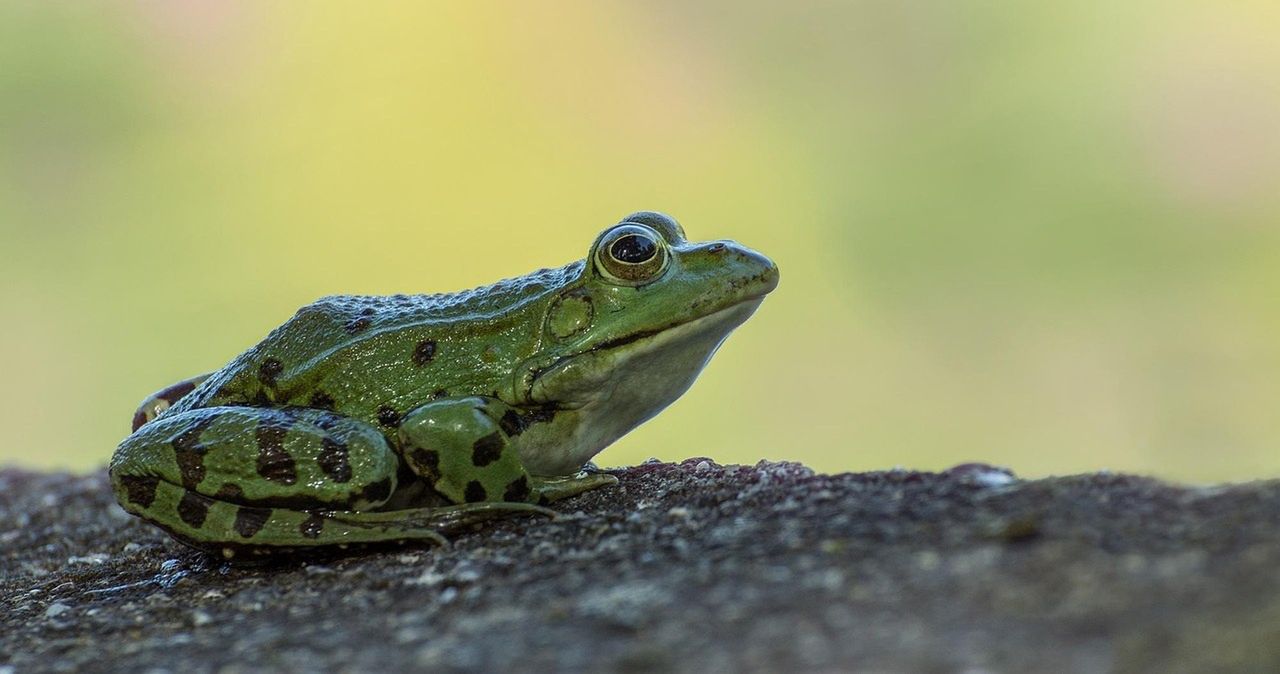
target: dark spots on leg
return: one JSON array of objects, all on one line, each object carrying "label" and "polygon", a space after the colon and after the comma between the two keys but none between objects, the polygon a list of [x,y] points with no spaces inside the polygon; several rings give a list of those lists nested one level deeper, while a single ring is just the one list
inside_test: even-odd
[{"label": "dark spots on leg", "polygon": [[283,370],[283,364],[278,358],[268,358],[262,362],[259,368],[259,377],[263,384],[270,387],[275,387],[277,377]]},{"label": "dark spots on leg", "polygon": [[146,508],[150,507],[154,501],[159,482],[159,477],[123,475],[118,480],[125,490],[127,500],[131,503]]},{"label": "dark spots on leg", "polygon": [[412,355],[412,359],[415,365],[419,366],[423,366],[431,362],[434,358],[437,351],[437,342],[434,340],[423,340],[418,343],[415,348]]},{"label": "dark spots on leg", "polygon": [[265,390],[259,389],[254,395],[251,400],[251,406],[265,407],[269,406],[272,402],[269,396]]},{"label": "dark spots on leg", "polygon": [[390,496],[392,489],[392,483],[390,478],[384,478],[384,479],[371,483],[362,490],[360,495],[362,499],[370,503],[378,503],[386,500]]},{"label": "dark spots on leg", "polygon": [[499,421],[499,425],[504,433],[510,437],[517,436],[525,430],[525,422],[519,413],[514,410],[508,410],[503,415]]},{"label": "dark spots on leg", "polygon": [[366,317],[360,317],[348,322],[345,326],[346,331],[350,334],[356,334],[364,331],[370,326],[372,322],[370,318]]},{"label": "dark spots on leg", "polygon": [[499,432],[495,431],[474,441],[472,460],[473,464],[478,467],[486,466],[498,460],[506,443]]},{"label": "dark spots on leg", "polygon": [[523,418],[526,428],[535,424],[552,422],[556,415],[556,411],[552,409],[535,409],[526,413]]},{"label": "dark spots on leg", "polygon": [[526,501],[530,492],[527,476],[522,475],[508,484],[504,492],[503,500],[510,502],[522,502]]},{"label": "dark spots on leg", "polygon": [[335,406],[335,401],[333,397],[324,391],[317,391],[310,396],[309,406],[316,409],[327,410],[332,411]]},{"label": "dark spots on leg", "polygon": [[259,450],[256,466],[257,473],[265,479],[287,485],[292,485],[297,481],[296,464],[294,459],[284,447],[284,440],[288,430],[287,426],[270,423],[261,423],[256,430],[256,438]]},{"label": "dark spots on leg", "polygon": [[347,483],[352,478],[352,469],[349,462],[348,446],[327,436],[322,438],[322,449],[316,460],[321,470],[335,482],[340,483]]},{"label": "dark spots on leg", "polygon": [[310,513],[308,517],[299,525],[299,531],[303,537],[310,539],[314,539],[319,537],[323,529],[324,523],[324,519],[315,513]]},{"label": "dark spots on leg", "polygon": [[375,314],[376,310],[372,307],[366,307],[361,311],[361,315],[366,316],[371,316]]},{"label": "dark spots on leg", "polygon": [[437,451],[419,448],[415,448],[409,453],[409,458],[418,469],[421,474],[433,476],[439,476],[439,470],[440,456]]},{"label": "dark spots on leg", "polygon": [[432,393],[433,399],[439,399],[449,397],[449,392],[444,389],[438,389]]},{"label": "dark spots on leg", "polygon": [[472,480],[466,486],[464,494],[465,501],[470,503],[475,502],[484,502],[487,498],[487,494],[485,489],[481,483],[477,480]]},{"label": "dark spots on leg", "polygon": [[233,525],[235,531],[243,538],[250,538],[258,533],[269,519],[273,511],[269,508],[247,507],[239,507],[236,513]]},{"label": "dark spots on leg", "polygon": [[193,528],[198,528],[202,527],[207,517],[211,502],[208,498],[187,490],[181,499],[177,507],[177,512],[181,520]]},{"label": "dark spots on leg", "polygon": [[401,417],[400,413],[390,406],[384,405],[378,408],[377,418],[380,424],[388,428],[394,428],[398,427],[401,421]]},{"label": "dark spots on leg", "polygon": [[181,433],[171,441],[183,486],[188,489],[193,489],[204,479],[206,472],[203,462],[203,458],[206,448],[200,441],[200,437],[214,422],[214,416],[205,416],[194,423],[186,430]]},{"label": "dark spots on leg", "polygon": [[237,483],[225,482],[218,490],[213,497],[218,500],[231,502],[242,501],[244,497],[243,490]]}]

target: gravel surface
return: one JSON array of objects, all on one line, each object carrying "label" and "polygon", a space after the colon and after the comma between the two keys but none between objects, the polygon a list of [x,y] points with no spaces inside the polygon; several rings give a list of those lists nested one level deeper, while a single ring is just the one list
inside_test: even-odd
[{"label": "gravel surface", "polygon": [[679,464],[651,463],[615,471],[622,483],[557,504],[560,519],[506,519],[457,536],[449,549],[403,546],[242,568],[185,548],[115,507],[103,473],[81,476],[0,470],[0,674],[36,671],[248,672],[266,669],[298,671],[541,671],[1204,672],[1280,672],[1280,481],[1190,489],[1134,476],[1101,474],[1023,481],[990,466],[966,465],[942,473],[886,472],[821,476],[798,464],[721,465],[692,458]]}]

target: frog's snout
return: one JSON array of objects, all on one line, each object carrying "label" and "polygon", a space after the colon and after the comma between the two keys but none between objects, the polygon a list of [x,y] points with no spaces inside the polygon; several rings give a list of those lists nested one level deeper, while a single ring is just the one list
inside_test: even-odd
[{"label": "frog's snout", "polygon": [[769,258],[761,254],[754,251],[749,251],[750,255],[754,256],[761,267],[758,277],[763,289],[761,294],[766,294],[773,291],[777,286],[779,282],[779,270],[776,264]]},{"label": "frog's snout", "polygon": [[719,258],[718,263],[734,270],[731,284],[748,298],[761,297],[771,292],[777,287],[779,280],[779,271],[777,265],[768,257],[754,250],[730,240],[723,240],[706,243],[704,250],[710,257]]}]

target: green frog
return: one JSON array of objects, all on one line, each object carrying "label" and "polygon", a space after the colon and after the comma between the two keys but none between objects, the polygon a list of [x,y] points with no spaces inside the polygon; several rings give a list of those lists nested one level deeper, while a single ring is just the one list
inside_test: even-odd
[{"label": "green frog", "polygon": [[597,236],[585,260],[453,294],[325,297],[303,308],[256,345],[216,372],[175,384],[146,399],[134,417],[134,432],[117,448],[109,469],[114,494],[124,509],[166,531],[180,542],[228,557],[327,546],[420,540],[444,544],[444,535],[488,518],[517,513],[551,514],[544,504],[617,482],[615,476],[584,468],[600,450],[662,410],[687,389],[728,334],[750,317],[778,281],[778,269],[767,257],[731,241],[688,242],[678,222],[663,214],[639,211]]}]

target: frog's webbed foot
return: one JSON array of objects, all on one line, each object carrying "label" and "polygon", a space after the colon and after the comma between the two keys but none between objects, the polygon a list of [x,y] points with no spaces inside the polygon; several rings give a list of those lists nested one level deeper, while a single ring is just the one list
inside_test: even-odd
[{"label": "frog's webbed foot", "polygon": [[471,525],[493,519],[519,514],[540,515],[553,519],[558,516],[554,510],[537,505],[520,502],[474,502],[447,506],[372,512],[339,512],[330,514],[330,518],[350,526],[387,531],[432,531],[439,535],[447,535],[464,529]]},{"label": "frog's webbed foot", "polygon": [[620,481],[616,476],[604,473],[583,471],[571,476],[553,477],[531,477],[532,493],[539,494],[541,501],[550,502],[570,497],[597,488],[616,484]]}]

